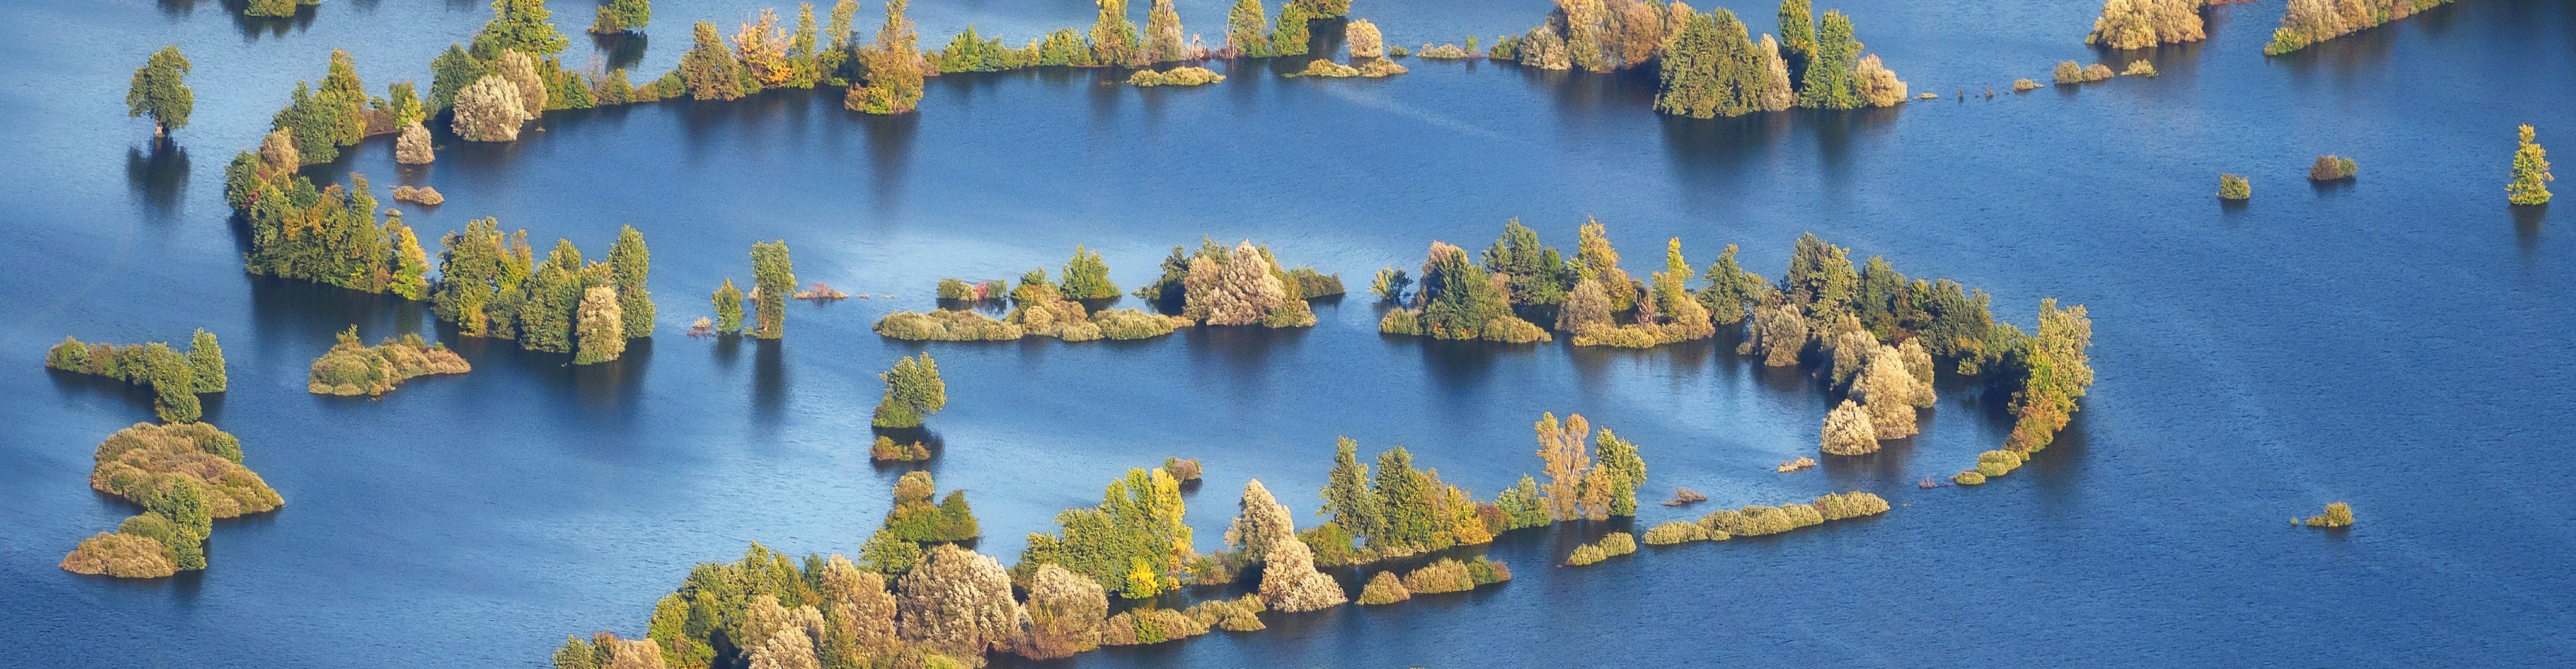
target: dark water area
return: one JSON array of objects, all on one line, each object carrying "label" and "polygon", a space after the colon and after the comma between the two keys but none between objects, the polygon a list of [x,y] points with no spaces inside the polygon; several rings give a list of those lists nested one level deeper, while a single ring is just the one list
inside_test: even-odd
[{"label": "dark water area", "polygon": [[[1204,90],[1134,90],[1081,70],[940,77],[915,116],[864,118],[822,93],[552,114],[514,145],[444,145],[436,165],[398,169],[380,137],[309,173],[438,187],[447,203],[403,218],[429,238],[484,216],[601,254],[621,224],[648,234],[662,329],[618,363],[589,367],[443,331],[421,304],[245,275],[221,195],[222,165],[257,140],[297,79],[320,79],[330,48],[350,49],[371,88],[410,77],[489,16],[484,3],[333,0],[292,20],[241,21],[215,1],[17,2],[0,12],[0,245],[0,535],[0,626],[12,666],[540,667],[565,633],[638,635],[653,603],[699,561],[732,560],[753,540],[787,552],[854,552],[885,512],[897,469],[866,461],[867,417],[894,357],[930,350],[950,384],[931,473],[968,495],[1001,559],[1129,468],[1197,456],[1209,472],[1187,515],[1203,551],[1216,549],[1242,482],[1258,477],[1309,524],[1337,434],[1409,450],[1449,481],[1486,496],[1539,468],[1530,425],[1542,411],[1579,412],[1642,446],[1653,498],[1684,485],[1713,497],[1695,509],[1644,508],[1635,526],[1854,488],[1885,495],[1893,513],[1766,538],[1645,551],[1582,570],[1548,567],[1608,525],[1510,534],[1486,549],[1519,577],[1500,589],[1268,618],[1270,630],[1078,656],[1079,667],[1885,666],[1956,660],[1995,666],[2538,666],[2576,650],[2576,484],[2568,479],[2576,245],[2566,211],[2508,209],[2502,192],[2518,122],[2538,125],[2544,144],[2576,147],[2576,8],[2541,0],[2469,0],[2277,59],[2260,56],[2281,2],[2216,7],[2209,42],[2151,52],[2162,77],[2010,94],[2008,82],[2078,58],[2095,3],[1845,2],[1871,52],[1935,100],[1871,111],[1690,122],[1651,114],[1652,77],[1534,72],[1485,62],[1407,62],[1413,73],[1385,80],[1277,79],[1257,61]],[[1062,263],[1077,243],[1104,253],[1122,287],[1146,283],[1171,245],[1251,238],[1363,288],[1376,267],[1417,264],[1432,239],[1482,249],[1515,216],[1567,247],[1584,216],[1599,216],[1635,273],[1655,266],[1670,236],[1702,267],[1730,243],[1753,270],[1776,278],[1801,231],[1993,293],[1998,316],[2028,327],[2043,296],[2090,308],[2099,381],[2058,443],[2021,471],[1980,488],[1916,489],[1999,444],[2009,423],[1978,390],[1947,382],[1919,437],[1801,474],[1774,474],[1773,464],[1811,453],[1829,396],[1800,371],[1762,369],[1717,341],[1638,352],[1429,342],[1380,336],[1366,295],[1321,304],[1308,331],[1202,329],[1144,342],[907,345],[868,332],[891,309],[928,309],[937,277],[1000,278]],[[69,548],[133,512],[84,484],[96,443],[150,413],[148,393],[43,369],[44,348],[59,340],[181,341],[198,326],[222,336],[233,384],[206,412],[288,502],[278,513],[217,524],[207,572],[139,583],[75,576],[55,567]],[[787,239],[801,279],[886,298],[791,305],[784,342],[719,342],[680,335],[720,279],[748,282],[750,242]],[[377,401],[306,394],[305,369],[352,322],[369,338],[415,331],[457,347],[476,367],[468,376],[419,379]],[[1522,32],[1547,10],[1544,2],[1361,3],[1398,45]],[[119,105],[130,69],[164,43],[195,60],[196,118],[164,147]],[[1013,42],[1092,19],[1089,1],[919,3],[926,47],[968,24]],[[565,62],[631,60],[657,74],[675,63],[695,18],[733,28],[758,4],[663,1],[643,46],[575,42]],[[2355,505],[2359,527],[2329,534],[2284,523],[2338,499]],[[2355,183],[2312,188],[2304,167],[2324,152],[2359,160]],[[2251,176],[2253,201],[2225,209],[2212,197],[2221,171]],[[1217,35],[1227,2],[1184,1],[1189,29]],[[1758,29],[1771,29],[1771,4],[1727,2]],[[577,32],[590,5],[556,2],[556,24]]]}]

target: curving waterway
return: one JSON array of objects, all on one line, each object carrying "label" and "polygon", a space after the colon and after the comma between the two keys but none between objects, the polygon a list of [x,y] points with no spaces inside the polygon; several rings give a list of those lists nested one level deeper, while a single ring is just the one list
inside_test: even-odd
[{"label": "curving waterway", "polygon": [[[1776,278],[1801,231],[1994,293],[1997,316],[2028,326],[2043,296],[2090,308],[2099,381],[2060,440],[2021,471],[1980,488],[1916,489],[1999,444],[2010,423],[1992,399],[1952,384],[1912,441],[1786,476],[1771,465],[1812,451],[1828,395],[1797,371],[1764,369],[1708,341],[1641,352],[1443,343],[1380,336],[1364,294],[1319,305],[1312,330],[1200,329],[1146,342],[934,344],[951,402],[936,418],[939,485],[966,489],[989,536],[978,547],[1007,561],[1061,509],[1089,505],[1119,472],[1182,455],[1208,464],[1187,519],[1213,550],[1245,478],[1259,477],[1308,523],[1338,434],[1372,452],[1401,443],[1445,479],[1485,496],[1539,469],[1530,425],[1542,411],[1577,412],[1639,444],[1651,470],[1643,497],[1687,485],[1713,497],[1698,509],[1644,508],[1639,526],[1732,506],[1867,489],[1898,506],[1886,516],[1770,537],[1647,551],[1583,570],[1547,567],[1610,525],[1510,534],[1489,548],[1519,576],[1503,588],[1268,619],[1270,630],[1080,655],[1084,667],[1853,666],[2540,666],[2576,651],[2576,461],[2563,446],[2576,423],[2576,219],[2507,209],[2502,192],[2516,123],[2539,125],[2542,143],[2576,151],[2576,7],[2548,0],[2469,0],[2268,61],[2259,54],[2283,8],[2274,0],[2214,8],[2210,41],[2153,52],[2161,77],[2014,95],[2008,82],[2081,58],[2095,3],[1850,0],[1861,40],[1930,100],[1891,110],[1688,122],[1650,113],[1651,76],[1544,73],[1484,62],[1409,62],[1412,74],[1381,80],[1278,79],[1251,61],[1213,88],[1134,90],[1083,71],[939,77],[915,116],[862,119],[828,93],[559,113],[510,146],[447,146],[434,166],[398,170],[382,137],[309,174],[438,187],[447,203],[404,219],[429,238],[482,215],[602,254],[620,224],[648,234],[663,328],[619,363],[585,368],[440,329],[422,305],[245,275],[221,191],[223,164],[262,135],[296,79],[320,79],[330,48],[350,49],[368,86],[427,77],[427,61],[489,17],[484,3],[329,0],[302,19],[244,22],[217,2],[26,0],[0,16],[0,496],[0,665],[83,667],[539,667],[566,633],[640,635],[652,603],[699,561],[731,561],[753,540],[790,553],[854,552],[885,512],[897,470],[870,466],[864,446],[879,370],[922,346],[879,339],[867,326],[890,309],[927,309],[937,277],[1004,278],[1093,247],[1132,289],[1173,244],[1252,238],[1362,288],[1378,266],[1417,264],[1432,239],[1481,249],[1516,215],[1559,246],[1596,215],[1637,272],[1674,236],[1701,266],[1732,242],[1749,268]],[[73,545],[133,511],[84,484],[97,441],[150,415],[148,394],[43,369],[44,348],[58,340],[179,341],[201,326],[224,338],[232,389],[207,407],[289,505],[216,530],[207,571],[140,583],[76,576],[54,566]],[[885,298],[792,306],[783,343],[728,343],[681,336],[719,279],[749,280],[749,244],[787,239],[799,278]],[[306,394],[305,367],[351,322],[370,338],[416,331],[460,349],[473,373],[416,380],[378,401]],[[692,19],[744,22],[758,3],[661,0],[641,51],[583,37],[589,3],[555,2],[572,64],[615,58],[656,74],[676,63]],[[1547,11],[1544,1],[1358,2],[1398,45],[1521,32]],[[1085,0],[925,0],[913,8],[928,47],[968,24],[1013,42],[1092,19]],[[195,60],[196,116],[166,151],[120,105],[130,68],[165,43]],[[2284,523],[2338,499],[2355,505],[2359,527],[2323,534]],[[2312,188],[2305,165],[2324,152],[2358,159],[2357,182]],[[2250,206],[2224,209],[2212,197],[2220,171],[2253,177]],[[1215,36],[1229,2],[1183,0],[1187,29]],[[1772,30],[1773,5],[1728,1],[1757,30]]]}]

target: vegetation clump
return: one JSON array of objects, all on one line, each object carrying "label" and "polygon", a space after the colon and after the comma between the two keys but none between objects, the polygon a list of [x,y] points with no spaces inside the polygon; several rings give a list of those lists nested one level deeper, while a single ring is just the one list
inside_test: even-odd
[{"label": "vegetation clump", "polygon": [[204,423],[154,424],[140,423],[113,434],[96,448],[91,487],[144,507],[146,512],[123,521],[115,534],[102,534],[86,540],[60,563],[65,571],[133,578],[152,578],[206,567],[204,544],[211,531],[211,520],[276,510],[284,501],[255,473],[243,466],[239,439]]},{"label": "vegetation clump", "polygon": [[1412,595],[1394,571],[1379,571],[1364,585],[1361,596],[1354,602],[1363,606],[1391,604],[1411,599]]},{"label": "vegetation clump", "polygon": [[2263,51],[2268,56],[2286,54],[2326,40],[2407,17],[2446,3],[2451,0],[2375,0],[2367,3],[2335,0],[2290,0],[2280,25]]},{"label": "vegetation clump", "polygon": [[164,47],[149,56],[146,63],[133,73],[126,97],[129,117],[150,116],[154,123],[155,137],[164,137],[171,131],[186,126],[193,109],[193,90],[185,84],[184,77],[193,69],[190,62],[175,45]]},{"label": "vegetation clump", "polygon": [[1815,467],[1818,463],[1812,458],[1802,456],[1793,460],[1783,462],[1775,468],[1778,473],[1789,473]]},{"label": "vegetation clump", "polygon": [[1469,591],[1482,586],[1509,580],[1509,569],[1503,564],[1480,557],[1472,562],[1444,558],[1406,574],[1401,583],[1410,594],[1434,594]]},{"label": "vegetation clump", "polygon": [[2309,527],[2330,528],[2343,528],[2350,527],[2354,521],[2350,505],[2345,502],[2334,502],[2325,506],[2324,511],[2320,515],[2312,516],[2304,520],[2303,524]]},{"label": "vegetation clump", "polygon": [[126,383],[146,386],[155,392],[154,411],[166,423],[191,423],[203,416],[199,394],[225,392],[228,386],[227,367],[216,336],[201,329],[192,336],[191,349],[183,353],[159,342],[120,347],[106,343],[84,343],[70,337],[47,350],[46,367],[75,373],[99,376]]},{"label": "vegetation clump", "polygon": [[1127,79],[1128,84],[1141,87],[1170,86],[1196,86],[1222,82],[1226,77],[1203,67],[1187,66],[1161,71],[1149,70],[1138,70]]},{"label": "vegetation clump", "polygon": [[1586,566],[1600,562],[1608,558],[1635,553],[1636,543],[1634,537],[1625,532],[1612,532],[1596,542],[1579,546],[1567,560],[1567,566]]},{"label": "vegetation clump", "polygon": [[881,401],[875,410],[872,425],[882,428],[906,428],[919,427],[927,417],[943,409],[946,403],[945,386],[934,360],[925,351],[916,358],[900,358],[890,370],[879,376],[886,384]]},{"label": "vegetation clump", "polygon": [[1973,470],[1967,470],[1953,476],[1951,480],[1954,484],[1965,486],[1981,485],[1987,482],[1987,477],[1980,472]]},{"label": "vegetation clump", "polygon": [[2015,79],[2012,86],[2012,90],[2017,93],[2038,89],[2044,86],[2032,80],[2025,78]]},{"label": "vegetation clump", "polygon": [[[1059,528],[1055,534],[1031,533],[1014,573],[1030,574],[1040,565],[1052,563],[1097,582],[1110,592],[1131,600],[1147,599],[1180,586],[1191,563],[1199,558],[1191,545],[1192,530],[1182,521],[1185,506],[1180,494],[1178,481],[1160,469],[1135,469],[1105,489],[1101,504],[1093,508],[1065,510],[1056,517]],[[1279,559],[1279,550],[1274,548],[1269,559]],[[1272,600],[1271,607],[1280,609],[1280,601]]]},{"label": "vegetation clump", "polygon": [[919,543],[955,542],[968,540],[980,536],[980,530],[962,491],[952,491],[935,506],[930,502],[937,489],[929,471],[912,471],[904,474],[893,488],[894,502],[879,532],[900,540]]},{"label": "vegetation clump", "polygon": [[432,187],[414,187],[406,185],[398,185],[392,190],[391,197],[398,202],[406,202],[426,206],[436,206],[444,203],[444,196]]},{"label": "vegetation clump", "polygon": [[2357,163],[2351,159],[2333,155],[2322,155],[2312,165],[2309,175],[2310,180],[2322,182],[2349,179],[2357,176]]},{"label": "vegetation clump", "polygon": [[1891,509],[1889,503],[1875,494],[1858,491],[1836,494],[1828,494],[1815,499],[1813,506],[1825,521],[1840,520],[1884,513]]},{"label": "vegetation clump", "polygon": [[2107,65],[2099,63],[2087,66],[2079,66],[2076,61],[2062,61],[2056,67],[2053,76],[2057,84],[2064,85],[2100,82],[2113,78],[2115,74]]},{"label": "vegetation clump", "polygon": [[2151,61],[2143,60],[2137,60],[2131,62],[2120,71],[2120,76],[2134,76],[2153,77],[2159,74]]},{"label": "vegetation clump", "polygon": [[1683,488],[1676,488],[1671,499],[1663,502],[1663,506],[1684,506],[1707,500],[1709,498],[1704,494],[1684,486]]},{"label": "vegetation clump", "polygon": [[917,462],[930,460],[931,455],[924,444],[917,440],[906,445],[900,444],[890,437],[879,435],[870,448],[870,460],[876,462]]},{"label": "vegetation clump", "polygon": [[[450,232],[441,239],[440,280],[425,292],[438,319],[455,324],[462,335],[515,340],[522,349],[575,355],[576,364],[602,362],[622,356],[625,339],[649,336],[655,311],[644,279],[650,260],[640,232],[627,227],[611,247],[607,262],[588,262],[570,240],[560,240],[542,262],[537,261],[523,231],[504,237],[495,218],[471,220],[463,232]],[[739,331],[738,315],[727,332]]]},{"label": "vegetation clump", "polygon": [[1649,545],[1672,545],[1696,541],[1712,540],[1716,537],[1708,529],[1694,522],[1676,520],[1663,523],[1648,529],[1643,535],[1642,540]]},{"label": "vegetation clump", "polygon": [[1362,71],[1354,67],[1334,62],[1324,58],[1317,58],[1309,61],[1304,69],[1284,75],[1288,77],[1313,77],[1344,78],[1362,75]]},{"label": "vegetation clump", "polygon": [[2250,182],[2244,177],[2233,174],[2222,174],[2218,193],[2218,197],[2223,200],[2240,201],[2250,199]]},{"label": "vegetation clump", "polygon": [[611,0],[598,6],[595,20],[588,32],[598,35],[606,35],[635,32],[647,26],[650,20],[650,9],[649,0]]},{"label": "vegetation clump", "polygon": [[2535,141],[2535,129],[2526,123],[2518,128],[2519,144],[2513,163],[2511,180],[2508,186],[2509,202],[2516,205],[2540,205],[2548,203],[2552,195],[2547,189],[2547,182],[2554,180],[2544,148]]},{"label": "vegetation clump", "polygon": [[2207,0],[2106,0],[2100,16],[2086,39],[2086,45],[2125,50],[2145,49],[2164,44],[2197,41],[2207,38],[2200,12]]},{"label": "vegetation clump", "polygon": [[400,339],[388,338],[372,348],[362,343],[354,325],[338,334],[338,343],[311,364],[308,376],[308,391],[314,394],[379,396],[394,389],[405,381],[419,376],[468,373],[472,368],[468,362],[442,344],[429,344],[416,334],[405,334]]}]

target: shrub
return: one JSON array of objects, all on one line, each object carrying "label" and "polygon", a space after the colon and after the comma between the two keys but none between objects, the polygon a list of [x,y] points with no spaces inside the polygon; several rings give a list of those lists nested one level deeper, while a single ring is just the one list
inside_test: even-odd
[{"label": "shrub", "polygon": [[2159,73],[2151,62],[2144,60],[2130,62],[2120,73],[2120,76],[2136,76],[2153,77]]},{"label": "shrub", "polygon": [[2233,174],[2223,174],[2221,178],[2221,184],[2218,195],[2221,199],[2239,201],[2250,199],[2250,182],[2244,177]]},{"label": "shrub", "polygon": [[1586,566],[1597,563],[1607,558],[1606,554],[1600,547],[1590,544],[1585,544],[1577,547],[1568,558],[1566,564],[1570,566]]},{"label": "shrub", "polygon": [[1289,77],[1314,76],[1333,78],[1343,78],[1359,76],[1363,73],[1357,68],[1333,62],[1328,59],[1318,58],[1310,61],[1303,70],[1285,75]]},{"label": "shrub", "polygon": [[1381,605],[1409,600],[1412,594],[1392,571],[1380,571],[1364,585],[1362,594],[1355,602],[1361,605]]},{"label": "shrub", "polygon": [[1816,499],[1812,507],[1819,512],[1824,520],[1838,520],[1885,513],[1890,509],[1890,505],[1882,498],[1872,493],[1855,491],[1841,494],[1827,494]]},{"label": "shrub", "polygon": [[1349,56],[1354,60],[1369,58],[1379,58],[1386,55],[1381,31],[1374,23],[1366,19],[1353,19],[1345,25],[1345,39]]},{"label": "shrub", "polygon": [[1673,497],[1662,504],[1665,506],[1682,506],[1707,500],[1708,496],[1686,487],[1674,489]]},{"label": "shrub", "polygon": [[2335,528],[2350,527],[2354,521],[2349,504],[2344,502],[2335,502],[2326,505],[2322,514],[2307,518],[2304,522],[2305,526],[2314,527]]},{"label": "shrub", "polygon": [[2082,83],[2084,79],[2083,68],[2075,60],[2063,61],[2056,66],[2053,72],[2053,78],[2056,84],[2067,84]]},{"label": "shrub", "polygon": [[1477,584],[1467,565],[1457,560],[1444,558],[1409,573],[1401,581],[1407,590],[1416,594],[1435,594],[1472,590]]},{"label": "shrub", "polygon": [[1378,78],[1408,73],[1410,69],[1386,59],[1380,58],[1363,61],[1355,68],[1359,76],[1371,78]]},{"label": "shrub", "polygon": [[1861,100],[1868,106],[1879,107],[1889,107],[1904,102],[1908,96],[1906,83],[1898,79],[1894,73],[1883,66],[1878,56],[1873,54],[1862,57],[1856,64],[1855,84]]},{"label": "shrub", "polygon": [[1266,628],[1256,614],[1266,609],[1258,595],[1247,594],[1236,599],[1203,601],[1188,608],[1182,613],[1202,626],[1210,626],[1231,632],[1259,631]]},{"label": "shrub", "polygon": [[1782,473],[1794,472],[1814,467],[1818,464],[1814,459],[1806,457],[1800,457],[1794,460],[1784,462],[1777,466],[1776,471]]},{"label": "shrub", "polygon": [[1128,84],[1141,87],[1172,86],[1198,86],[1222,82],[1226,77],[1203,67],[1185,66],[1159,72],[1152,70],[1138,70],[1127,79]]},{"label": "shrub", "polygon": [[928,460],[931,456],[923,443],[916,440],[908,445],[900,445],[888,436],[878,436],[870,450],[871,461],[884,462],[915,462]]},{"label": "shrub", "polygon": [[1708,530],[1695,523],[1687,521],[1668,521],[1649,529],[1642,537],[1645,544],[1652,545],[1671,545],[1695,541],[1703,541],[1711,539]]},{"label": "shrub", "polygon": [[1618,556],[1632,554],[1636,551],[1636,542],[1634,536],[1627,532],[1611,532],[1596,543],[1609,556]]},{"label": "shrub", "polygon": [[489,142],[506,142],[515,140],[528,115],[518,87],[496,73],[481,78],[457,93],[452,122],[455,132],[466,141]]},{"label": "shrub", "polygon": [[1974,486],[1986,483],[1987,477],[1978,471],[1970,470],[1954,475],[1951,480],[1956,484],[1964,486]]},{"label": "shrub", "polygon": [[2333,155],[2319,156],[2311,168],[2309,178],[2313,181],[2331,181],[2351,178],[2357,175],[2357,165],[2354,160]]},{"label": "shrub", "polygon": [[2085,82],[2094,82],[2105,81],[2117,75],[2105,64],[2097,63],[2085,67],[2082,71],[2082,77]]},{"label": "shrub", "polygon": [[2042,85],[2032,80],[2025,78],[2015,79],[2012,86],[2012,90],[2016,92],[2024,92],[2037,89],[2042,87]]},{"label": "shrub", "polygon": [[434,161],[435,156],[431,138],[427,130],[416,121],[403,127],[397,136],[395,155],[397,162],[401,164],[428,164]]},{"label": "shrub", "polygon": [[2536,130],[2526,123],[2518,128],[2519,144],[2512,166],[2512,178],[2508,186],[2509,202],[2518,205],[2538,205],[2548,203],[2552,196],[2545,185],[2554,179],[2544,148],[2536,142]]},{"label": "shrub", "polygon": [[1419,334],[1417,312],[1401,308],[1389,309],[1378,326],[1381,333],[1390,334],[1415,335]]},{"label": "shrub", "polygon": [[1418,57],[1429,59],[1454,60],[1470,58],[1472,55],[1471,51],[1454,44],[1443,44],[1436,46],[1426,44],[1417,53]]},{"label": "shrub", "polygon": [[1472,581],[1479,587],[1512,580],[1508,566],[1504,563],[1479,556],[1475,561],[1465,563]]},{"label": "shrub", "polygon": [[406,334],[401,339],[388,338],[372,348],[361,344],[354,325],[340,333],[337,345],[310,364],[307,392],[343,396],[367,395],[379,396],[396,388],[403,382],[419,376],[468,373],[472,367],[463,358],[444,346],[427,344],[416,334]]},{"label": "shrub", "polygon": [[882,318],[872,328],[877,334],[897,339],[915,341],[1007,341],[1020,339],[1025,334],[1019,326],[1005,323],[975,311],[942,309],[926,314],[907,311],[893,312]]},{"label": "shrub", "polygon": [[1133,309],[1093,311],[1089,321],[1097,327],[1101,335],[1109,339],[1126,340],[1146,339],[1168,335],[1178,327],[1187,324],[1186,319],[1149,313]]},{"label": "shrub", "polygon": [[1825,417],[1820,440],[1820,450],[1827,454],[1844,455],[1861,455],[1875,452],[1880,448],[1869,413],[1853,400],[1846,399]]},{"label": "shrub", "polygon": [[60,562],[60,569],[74,573],[129,578],[155,578],[173,575],[178,569],[166,554],[167,550],[160,542],[148,537],[118,533],[100,533],[82,542]]},{"label": "shrub", "polygon": [[1265,557],[1264,577],[1259,589],[1262,599],[1270,608],[1290,613],[1318,610],[1347,602],[1347,595],[1333,578],[1315,570],[1313,552],[1304,541],[1278,543]]}]

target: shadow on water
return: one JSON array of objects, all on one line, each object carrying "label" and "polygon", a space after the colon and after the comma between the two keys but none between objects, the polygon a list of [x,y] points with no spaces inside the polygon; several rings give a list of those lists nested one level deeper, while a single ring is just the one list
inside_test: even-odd
[{"label": "shadow on water", "polygon": [[604,55],[604,70],[630,69],[640,63],[647,50],[649,36],[639,32],[621,32],[607,35],[592,34],[591,39],[597,52]]},{"label": "shadow on water", "polygon": [[[355,324],[369,341],[404,333],[433,334],[419,328],[426,320],[426,304],[388,295],[371,294],[319,284],[245,274],[249,287],[253,320],[262,340],[287,342],[328,341],[343,329]],[[463,338],[443,329],[436,339],[453,343]],[[322,349],[310,351],[310,356],[320,356]]]},{"label": "shadow on water", "polygon": [[[1311,333],[1312,328],[1274,328],[1248,325],[1244,326],[1203,327],[1186,328],[1174,333],[1186,343],[1186,351],[1196,360],[1218,362],[1246,378],[1265,377],[1277,360],[1279,351],[1293,349]],[[1055,342],[1033,337],[1029,339],[1051,344]]]},{"label": "shadow on water", "polygon": [[173,17],[184,17],[192,14],[198,4],[198,0],[156,0],[156,7],[164,14]]},{"label": "shadow on water", "polygon": [[788,379],[781,340],[754,340],[752,392],[751,403],[755,429],[774,434],[783,422],[783,414],[788,392]]},{"label": "shadow on water", "polygon": [[281,17],[269,17],[251,16],[245,13],[249,5],[249,0],[223,0],[221,4],[236,28],[246,41],[255,41],[264,33],[273,38],[284,38],[291,32],[302,32],[309,29],[317,13],[317,5],[299,5],[293,16]]},{"label": "shadow on water", "polygon": [[146,219],[165,226],[177,223],[177,211],[189,179],[190,161],[186,150],[165,137],[152,141],[148,153],[142,148],[129,148],[126,172],[130,183],[139,197]]},{"label": "shadow on water", "polygon": [[2539,205],[2508,205],[2513,218],[2517,244],[2526,253],[2537,250],[2546,216],[2548,204]]},{"label": "shadow on water", "polygon": [[918,137],[921,116],[918,112],[893,115],[875,115],[846,112],[854,116],[867,137],[871,168],[872,199],[881,211],[893,211],[900,204],[911,164],[915,144]]},{"label": "shadow on water", "polygon": [[2312,192],[2322,198],[2327,197],[2338,197],[2349,193],[2357,182],[2357,178],[2346,178],[2321,181],[2313,180],[2308,180]]},{"label": "shadow on water", "polygon": [[653,353],[653,337],[629,340],[619,360],[571,367],[571,381],[575,394],[584,406],[596,408],[632,408],[635,404],[634,399],[640,391]]},{"label": "shadow on water", "polygon": [[1769,154],[1778,141],[1791,130],[1793,121],[1788,114],[1758,113],[1730,118],[1698,119],[1657,114],[1667,157],[1692,184],[1720,187],[1741,183],[1745,166]]}]

